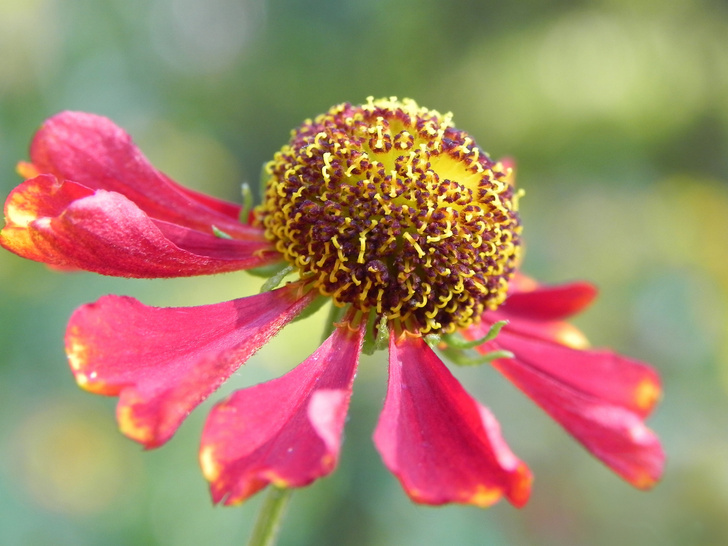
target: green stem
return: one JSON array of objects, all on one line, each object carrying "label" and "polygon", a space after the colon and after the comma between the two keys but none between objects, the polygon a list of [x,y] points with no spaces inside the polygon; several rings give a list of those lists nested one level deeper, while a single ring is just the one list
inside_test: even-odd
[{"label": "green stem", "polygon": [[285,489],[272,486],[269,491],[259,511],[255,525],[247,546],[273,546],[276,544],[278,532],[288,503],[292,494],[292,489],[285,488]]}]

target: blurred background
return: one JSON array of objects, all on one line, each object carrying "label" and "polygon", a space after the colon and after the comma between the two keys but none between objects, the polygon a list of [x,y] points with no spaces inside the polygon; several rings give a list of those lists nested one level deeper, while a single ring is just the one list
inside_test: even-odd
[{"label": "blurred background", "polygon": [[[456,126],[471,133],[491,156],[516,158],[527,247],[524,271],[548,282],[589,278],[601,288],[600,301],[577,321],[594,343],[655,364],[664,379],[665,397],[649,425],[662,437],[669,459],[664,479],[652,492],[637,492],[603,467],[491,368],[456,371],[470,392],[493,409],[513,450],[533,469],[536,479],[531,502],[520,511],[503,502],[488,510],[459,506],[432,508],[412,505],[383,466],[370,440],[386,389],[386,356],[382,353],[361,362],[338,472],[294,495],[280,544],[406,545],[439,544],[543,545],[724,544],[728,533],[728,152],[728,6],[717,0],[480,1],[378,0],[3,0],[0,4],[0,188],[3,199],[21,180],[13,171],[40,122],[63,108],[106,114],[128,130],[155,165],[184,184],[238,202],[241,181],[256,183],[261,168],[300,122],[344,101],[361,102],[369,95],[411,97],[429,108],[454,112]],[[257,293],[261,281],[241,273],[194,279],[151,281],[113,279],[85,273],[61,274],[0,251],[0,543],[10,545],[244,544],[261,496],[237,508],[213,507],[197,463],[197,448],[203,420],[211,404],[233,390],[281,375],[315,350],[323,318],[296,323],[252,359],[161,448],[148,453],[116,432],[114,400],[91,395],[75,387],[62,350],[65,323],[73,308],[107,293],[130,294],[151,305],[198,305]]]}]

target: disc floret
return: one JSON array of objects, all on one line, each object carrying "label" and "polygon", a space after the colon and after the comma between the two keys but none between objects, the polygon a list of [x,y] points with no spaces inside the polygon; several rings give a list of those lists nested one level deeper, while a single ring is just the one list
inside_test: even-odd
[{"label": "disc floret", "polygon": [[370,99],[363,105],[340,104],[292,132],[291,139],[265,167],[266,186],[263,204],[256,209],[256,217],[279,252],[313,286],[339,306],[350,305],[366,314],[372,313],[403,330],[416,334],[449,333],[474,323],[486,309],[494,309],[502,303],[519,254],[521,226],[517,212],[517,196],[508,178],[509,169],[490,159],[467,134],[453,127],[450,115],[419,107],[413,100]]}]

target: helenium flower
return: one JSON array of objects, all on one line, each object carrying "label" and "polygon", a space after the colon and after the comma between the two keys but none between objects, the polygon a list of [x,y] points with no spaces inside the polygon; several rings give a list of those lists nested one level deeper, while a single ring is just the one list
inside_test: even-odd
[{"label": "helenium flower", "polygon": [[312,355],[282,377],[238,391],[212,409],[203,430],[199,458],[215,502],[239,503],[266,486],[303,487],[333,471],[338,461],[344,424],[360,353],[389,349],[389,384],[373,442],[412,500],[426,504],[467,503],[487,507],[504,496],[517,507],[529,500],[532,472],[507,446],[494,415],[468,394],[443,363],[435,349],[459,363],[490,362],[613,471],[638,488],[650,488],[661,476],[664,458],[658,439],[643,423],[661,394],[658,376],[649,366],[605,350],[590,350],[583,334],[563,320],[587,307],[597,295],[594,286],[583,282],[546,287],[520,273],[521,227],[511,165],[491,160],[469,135],[453,127],[452,116],[419,107],[414,101],[391,98],[338,106],[299,127],[264,169],[263,203],[251,210],[186,189],[152,167],[125,132],[104,117],[66,111],[46,121],[33,139],[29,162],[18,165],[26,179],[7,199],[0,244],[15,254],[59,268],[135,278],[179,277],[252,269],[272,276],[262,293],[218,304],[183,308],[153,308],[128,297],[106,296],[75,311],[68,324],[65,347],[76,382],[90,392],[119,397],[117,416],[122,433],[151,449],[169,440],[186,417],[267,341],[308,308],[332,303],[331,334]]}]

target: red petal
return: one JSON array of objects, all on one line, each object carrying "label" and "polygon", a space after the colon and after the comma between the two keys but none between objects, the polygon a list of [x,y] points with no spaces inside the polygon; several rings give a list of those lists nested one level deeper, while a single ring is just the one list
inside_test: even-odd
[{"label": "red petal", "polygon": [[280,259],[268,242],[221,238],[160,221],[153,221],[133,203],[120,194],[103,190],[93,191],[73,182],[60,182],[51,175],[41,175],[22,184],[11,193],[5,207],[7,225],[0,233],[0,245],[24,257],[56,266],[77,268],[104,274],[131,277],[174,277],[216,273],[257,267]]},{"label": "red petal", "polygon": [[494,323],[501,321],[507,321],[506,331],[519,335],[555,343],[577,349],[586,349],[591,345],[584,334],[576,327],[566,321],[551,321],[529,320],[502,312],[498,309],[497,311],[488,311],[481,318],[480,322],[469,327],[461,332],[467,339],[473,340],[484,337]]},{"label": "red petal", "polygon": [[225,232],[238,238],[261,239],[261,230],[237,222],[238,206],[183,188],[155,169],[134,144],[129,135],[107,118],[81,112],[63,112],[47,120],[36,134],[31,146],[31,157],[34,167],[41,173],[51,173],[62,179],[72,180],[92,189],[110,190],[126,196],[151,217],[209,233],[213,225]]},{"label": "red petal", "polygon": [[364,333],[364,325],[357,331],[351,331],[346,327],[339,327],[312,356],[283,377],[236,392],[226,401],[216,406],[209,415],[202,437],[200,460],[204,475],[210,482],[214,503],[222,501],[227,505],[239,503],[269,484],[281,487],[303,487],[333,471],[338,461],[343,429]]},{"label": "red petal", "polygon": [[471,398],[422,338],[397,337],[393,334],[390,339],[390,376],[385,404],[374,435],[375,443],[386,465],[399,479],[408,495],[416,502],[436,505],[451,502],[474,504],[483,507],[492,505],[504,494],[515,506],[522,506],[528,499],[532,477],[529,470],[510,450],[501,436],[498,423],[489,411]]},{"label": "red petal", "polygon": [[117,414],[122,433],[150,448],[161,445],[170,438],[187,415],[255,352],[311,302],[315,294],[299,295],[300,285],[292,284],[278,290],[219,304],[185,308],[162,308],[146,307],[131,297],[108,296],[77,309],[70,319],[66,335],[66,348],[72,370],[80,386],[92,392],[120,397]]},{"label": "red petal", "polygon": [[498,311],[511,317],[520,317],[535,320],[542,320],[546,321],[561,320],[582,311],[590,305],[597,296],[597,290],[594,285],[584,282],[577,282],[554,286],[537,285],[527,290],[522,290],[528,285],[522,276],[513,291]]},{"label": "red petal", "polygon": [[[657,386],[654,382],[654,373],[646,370],[640,383],[637,372],[642,368],[611,353],[580,352],[554,346],[547,349],[534,347],[543,343],[533,340],[519,341],[519,348],[506,341],[510,351],[516,351],[516,359],[495,360],[494,365],[578,440],[594,455],[635,487],[644,489],[653,486],[661,476],[664,464],[664,454],[658,439],[644,424],[641,418],[654,403]],[[583,370],[575,372],[576,377],[567,377],[580,364]],[[564,350],[576,354],[564,360]],[[630,403],[622,406],[621,401]]]},{"label": "red petal", "polygon": [[606,350],[578,350],[559,344],[531,338],[512,332],[512,326],[519,324],[514,321],[503,328],[493,344],[480,348],[481,352],[486,352],[494,347],[507,350],[513,353],[517,359],[534,370],[569,389],[610,404],[618,405],[645,418],[654,408],[661,395],[660,378],[653,368],[643,363]]},{"label": "red petal", "polygon": [[[599,459],[636,487],[645,488],[652,486],[660,477],[664,462],[664,455],[658,439],[641,421],[652,411],[661,394],[659,378],[655,371],[645,364],[604,350],[576,350],[566,346],[523,335],[520,321],[514,321],[502,329],[495,341],[478,348],[482,352],[502,348],[513,353],[516,358],[495,360],[494,366],[510,379]],[[476,336],[488,329],[486,325],[481,325],[482,332],[469,329],[467,337]]]},{"label": "red petal", "polygon": [[69,260],[41,237],[35,238],[32,223],[39,219],[56,216],[75,200],[84,198],[94,194],[90,189],[74,184],[61,185],[52,175],[41,175],[20,185],[11,192],[6,201],[4,209],[6,225],[0,232],[0,245],[9,250],[23,257],[57,266],[70,266]]},{"label": "red petal", "polygon": [[164,177],[168,184],[188,197],[209,208],[222,214],[239,223],[240,221],[241,206],[235,203],[230,202],[205,194],[196,191],[178,184],[166,175],[158,171],[157,172]]}]

